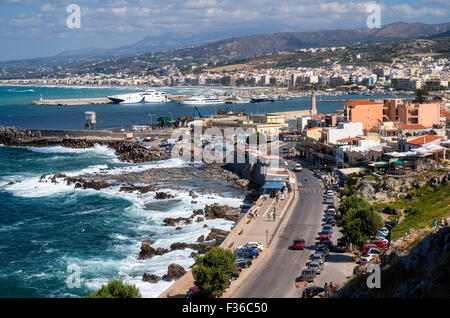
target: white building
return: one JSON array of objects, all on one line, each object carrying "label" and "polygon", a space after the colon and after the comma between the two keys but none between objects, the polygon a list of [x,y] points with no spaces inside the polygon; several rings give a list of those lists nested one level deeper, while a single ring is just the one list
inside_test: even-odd
[{"label": "white building", "polygon": [[348,138],[353,138],[359,136],[363,136],[363,124],[360,122],[348,122],[344,123],[340,123],[337,127],[327,127],[322,130],[322,138],[324,142],[333,144],[337,144],[337,140]]}]

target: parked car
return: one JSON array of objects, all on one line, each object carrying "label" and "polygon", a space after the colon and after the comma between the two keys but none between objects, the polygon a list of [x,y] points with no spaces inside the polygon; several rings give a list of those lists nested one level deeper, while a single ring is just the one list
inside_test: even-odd
[{"label": "parked car", "polygon": [[328,229],[322,229],[321,233],[319,234],[322,235],[328,235],[331,239],[332,235],[332,232]]},{"label": "parked car", "polygon": [[347,252],[349,249],[350,245],[348,241],[340,240],[339,239],[335,248],[336,252]]},{"label": "parked car", "polygon": [[333,231],[333,226],[330,224],[324,224],[323,227],[323,229],[326,229],[330,231],[331,234]]},{"label": "parked car", "polygon": [[330,239],[330,235],[328,234],[321,234],[320,237],[320,243],[323,243],[325,241],[329,241]]},{"label": "parked car", "polygon": [[319,243],[323,244],[326,248],[327,246],[328,250],[332,250],[333,249],[333,245],[331,241],[332,240],[323,240],[323,241]]},{"label": "parked car", "polygon": [[376,248],[378,247],[374,244],[367,243],[366,245],[365,243],[363,250],[363,254],[366,254],[370,248]]},{"label": "parked car", "polygon": [[239,256],[237,257],[251,258],[255,258],[259,256],[259,254],[255,249],[247,248],[240,248],[242,249],[238,249],[235,251],[235,255]]},{"label": "parked car", "polygon": [[293,241],[293,245],[291,247],[292,249],[297,250],[303,250],[305,245],[305,241],[302,239],[301,239],[298,238]]},{"label": "parked car", "polygon": [[302,281],[313,282],[316,276],[316,274],[314,270],[310,269],[307,269],[303,270],[300,276],[300,281]]},{"label": "parked car", "polygon": [[302,171],[302,167],[301,164],[297,164],[296,166],[295,164],[294,171],[301,172]]},{"label": "parked car", "polygon": [[308,265],[308,269],[310,269],[314,270],[316,274],[320,274],[323,269],[324,264],[322,264],[318,261],[311,261]]},{"label": "parked car", "polygon": [[379,256],[376,254],[368,254],[366,255],[361,257],[360,259],[360,263],[363,264],[369,263],[369,262]]},{"label": "parked car", "polygon": [[264,249],[264,245],[258,242],[249,242],[242,246],[240,246],[236,249],[248,248],[256,250],[263,251]]},{"label": "parked car", "polygon": [[310,257],[312,261],[317,261],[321,264],[323,264],[325,260],[324,257],[324,255],[320,253],[315,253],[310,256]]},{"label": "parked car", "polygon": [[241,271],[239,267],[238,268],[233,274],[232,273],[231,280],[235,280],[239,278],[240,274]]},{"label": "parked car", "polygon": [[375,240],[379,240],[385,243],[386,243],[386,246],[389,242],[389,240],[384,237],[380,236],[377,236],[373,239]]},{"label": "parked car", "polygon": [[325,196],[324,201],[325,204],[333,203],[334,201],[334,197],[332,196]]},{"label": "parked car", "polygon": [[303,291],[302,296],[304,298],[311,298],[318,295],[323,292],[324,292],[324,288],[317,286],[310,286],[312,287],[308,287]]},{"label": "parked car", "polygon": [[334,208],[330,208],[326,210],[326,213],[327,215],[330,214],[334,216],[336,213],[336,209]]},{"label": "parked car", "polygon": [[324,253],[325,257],[328,257],[329,253],[329,249],[323,244],[319,244],[316,249],[316,253]]},{"label": "parked car", "polygon": [[334,196],[334,194],[333,190],[327,190],[326,193],[327,196]]},{"label": "parked car", "polygon": [[373,244],[377,246],[377,249],[378,247],[381,251],[381,249],[385,249],[387,247],[387,243],[383,242],[385,241],[377,240],[373,240],[369,242],[369,244]]},{"label": "parked car", "polygon": [[238,267],[243,268],[247,268],[252,264],[252,260],[247,258],[240,258],[236,259],[235,263],[236,263]]},{"label": "parked car", "polygon": [[185,298],[194,298],[198,296],[200,292],[200,288],[196,286],[192,286],[194,287],[189,288],[188,292],[186,293]]},{"label": "parked car", "polygon": [[381,251],[377,248],[371,247],[373,248],[368,249],[366,255],[373,254],[380,255],[381,253]]}]

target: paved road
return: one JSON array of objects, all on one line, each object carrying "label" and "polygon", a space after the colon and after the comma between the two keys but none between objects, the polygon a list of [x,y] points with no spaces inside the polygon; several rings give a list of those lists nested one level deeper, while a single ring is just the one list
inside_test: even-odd
[{"label": "paved road", "polygon": [[[265,262],[259,266],[238,290],[234,293],[233,297],[250,298],[274,298],[299,297],[299,289],[295,289],[295,278],[299,276],[313,251],[316,239],[320,230],[323,216],[324,206],[322,202],[324,189],[322,187],[322,181],[314,177],[311,171],[304,168],[302,172],[297,173],[297,180],[303,184],[304,190],[300,195],[300,199],[297,203],[291,215],[280,233],[273,252]],[[304,238],[306,247],[304,251],[295,251],[288,248],[296,237]],[[305,175],[308,181],[305,184]]]}]

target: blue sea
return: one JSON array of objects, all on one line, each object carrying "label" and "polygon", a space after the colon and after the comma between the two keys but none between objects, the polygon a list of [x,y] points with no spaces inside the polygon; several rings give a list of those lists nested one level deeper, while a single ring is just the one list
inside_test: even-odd
[{"label": "blue sea", "polygon": [[[194,209],[203,208],[207,204],[218,203],[239,207],[245,198],[242,190],[233,188],[230,183],[209,179],[194,179],[189,177],[175,183],[185,188],[176,190],[169,187],[165,190],[176,196],[174,200],[155,201],[153,192],[143,194],[119,192],[119,185],[97,191],[77,189],[62,182],[52,183],[48,177],[39,178],[44,174],[64,173],[69,176],[110,174],[115,176],[141,172],[151,169],[176,168],[198,169],[179,159],[143,164],[120,163],[111,149],[98,145],[89,149],[70,149],[62,147],[9,147],[0,145],[0,297],[85,297],[113,278],[121,278],[136,285],[145,297],[156,297],[173,283],[162,281],[154,285],[141,280],[144,272],[161,276],[166,274],[168,265],[175,262],[187,269],[194,263],[190,249],[174,251],[146,260],[137,260],[141,242],[149,238],[149,234],[155,233],[153,247],[168,248],[172,243],[179,242],[194,243],[200,235],[207,235],[212,227],[228,230],[233,226],[232,222],[220,219],[209,220],[184,226],[182,230],[164,226],[162,220],[167,217],[189,217]],[[123,106],[119,105],[51,106],[34,106],[29,103],[41,95],[45,98],[64,98],[103,97],[107,95],[133,91],[133,88],[24,87],[3,85],[0,89],[0,125],[36,129],[84,129],[84,111],[95,111],[102,120],[101,128],[122,127],[134,124],[148,124],[148,114],[152,113],[155,118],[172,114],[174,118],[193,114],[193,107],[175,104]],[[289,101],[261,104],[236,105],[236,109],[246,108],[247,113],[286,111],[309,108],[309,98],[301,98]],[[221,194],[213,193],[200,193],[193,204],[188,190],[196,191],[199,187],[220,190]],[[342,107],[344,103],[318,103],[319,112],[329,112]],[[167,89],[163,90],[171,94],[189,94],[201,92],[197,89]],[[206,115],[212,115],[217,109],[213,106],[202,106],[201,111]]]}]

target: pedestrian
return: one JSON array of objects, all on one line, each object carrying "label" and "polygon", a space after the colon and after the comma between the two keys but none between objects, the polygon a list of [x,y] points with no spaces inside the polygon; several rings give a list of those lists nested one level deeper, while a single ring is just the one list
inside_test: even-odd
[{"label": "pedestrian", "polygon": [[331,292],[333,293],[334,291],[334,286],[332,282],[331,281],[329,285],[330,291]]},{"label": "pedestrian", "polygon": [[269,222],[270,221],[271,215],[270,210],[267,214],[268,218]]},{"label": "pedestrian", "polygon": [[448,218],[446,218],[445,221],[445,226],[448,227]]},{"label": "pedestrian", "polygon": [[440,224],[441,222],[441,227],[444,227],[445,223],[443,217],[441,217]]},{"label": "pedestrian", "polygon": [[273,219],[275,222],[276,218],[276,213],[274,209],[273,215]]},{"label": "pedestrian", "polygon": [[437,223],[436,219],[434,219],[433,224],[434,227],[437,228]]},{"label": "pedestrian", "polygon": [[325,281],[324,288],[324,292],[326,296],[327,298],[328,296],[328,286],[326,282]]}]

